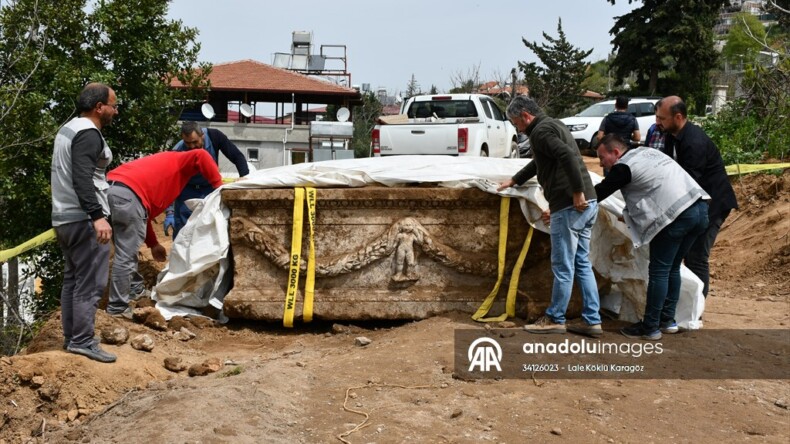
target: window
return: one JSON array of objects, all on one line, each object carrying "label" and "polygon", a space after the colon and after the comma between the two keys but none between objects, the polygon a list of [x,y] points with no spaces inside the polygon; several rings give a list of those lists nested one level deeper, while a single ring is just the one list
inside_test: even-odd
[{"label": "window", "polygon": [[248,148],[247,151],[247,157],[248,161],[256,162],[259,161],[259,150],[256,148]]},{"label": "window", "polygon": [[499,108],[494,101],[486,100],[484,101],[490,106],[494,116],[495,121],[496,120],[502,120],[502,121],[506,120],[504,116]]}]

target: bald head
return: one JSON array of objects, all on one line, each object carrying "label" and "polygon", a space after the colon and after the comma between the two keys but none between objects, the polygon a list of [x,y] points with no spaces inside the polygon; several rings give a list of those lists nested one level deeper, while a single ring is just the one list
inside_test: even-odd
[{"label": "bald head", "polygon": [[687,110],[685,102],[679,96],[668,96],[663,98],[657,103],[656,112],[656,123],[664,130],[674,135],[678,134],[685,124],[687,120]]}]

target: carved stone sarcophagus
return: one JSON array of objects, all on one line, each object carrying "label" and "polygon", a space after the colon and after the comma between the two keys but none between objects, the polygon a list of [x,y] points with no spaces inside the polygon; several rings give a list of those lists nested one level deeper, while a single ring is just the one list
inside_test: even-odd
[{"label": "carved stone sarcophagus", "polygon": [[[361,188],[318,188],[314,237],[316,256],[314,318],[328,320],[421,319],[437,313],[455,310],[473,313],[497,282],[500,197],[474,189],[456,189],[432,187],[365,187]],[[291,259],[294,189],[229,189],[222,191],[222,201],[231,209],[230,226],[231,249],[234,260],[234,286],[223,302],[228,317],[272,321],[282,320]],[[550,267],[550,241],[547,235],[536,230],[520,276],[516,315],[533,317],[543,312],[550,299],[552,278]],[[502,313],[510,273],[529,230],[517,201],[510,204],[505,278],[491,315]],[[297,320],[301,317],[310,224],[304,215],[300,282],[296,310]],[[571,311],[578,311],[578,297],[574,297]]]}]

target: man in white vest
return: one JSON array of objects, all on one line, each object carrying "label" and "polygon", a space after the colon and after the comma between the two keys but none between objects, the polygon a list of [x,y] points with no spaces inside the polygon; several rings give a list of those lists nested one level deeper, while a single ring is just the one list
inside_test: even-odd
[{"label": "man in white vest", "polygon": [[644,315],[641,321],[622,329],[621,333],[627,337],[649,340],[660,340],[663,333],[678,333],[678,328],[674,318],[681,287],[680,268],[683,258],[700,235],[704,233],[708,225],[708,203],[710,197],[674,160],[658,150],[645,147],[628,150],[624,141],[616,134],[608,134],[600,142],[597,151],[601,166],[610,170],[608,175],[594,188],[601,202],[619,189],[626,203],[623,216],[635,249],[650,244],[648,273],[649,277]]},{"label": "man in white vest", "polygon": [[117,112],[117,100],[115,92],[105,84],[91,83],[86,86],[78,97],[77,105],[80,116],[73,119],[60,128],[55,138],[51,167],[52,221],[58,243],[64,255],[65,266],[61,298],[61,315],[64,338],[64,348],[69,352],[82,355],[100,362],[110,363],[116,360],[115,356],[102,350],[94,339],[95,314],[108,280],[110,241],[112,237],[112,230],[108,219],[110,212],[107,194],[108,185],[105,172],[112,159],[112,153],[101,133],[103,127],[110,125]]}]

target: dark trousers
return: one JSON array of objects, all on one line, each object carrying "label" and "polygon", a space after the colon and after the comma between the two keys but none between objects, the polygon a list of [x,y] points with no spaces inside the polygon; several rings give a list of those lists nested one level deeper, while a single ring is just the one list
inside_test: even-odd
[{"label": "dark trousers", "polygon": [[685,265],[703,282],[703,295],[707,297],[709,289],[709,257],[719,231],[724,221],[728,217],[730,210],[710,220],[707,230],[697,239],[685,257]]},{"label": "dark trousers", "polygon": [[658,330],[661,323],[673,322],[681,288],[680,268],[683,258],[696,240],[705,230],[708,224],[708,205],[704,200],[699,200],[679,215],[673,222],[658,233],[650,243],[650,261],[648,267],[648,273],[649,277],[646,300],[645,313],[642,321],[646,331],[651,332]]},{"label": "dark trousers", "polygon": [[64,277],[61,295],[61,314],[63,331],[66,344],[75,347],[89,347],[94,339],[95,315],[99,301],[102,296],[108,280],[110,246],[106,244],[99,244],[92,222],[85,220],[55,227],[56,237],[65,259]]}]

